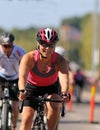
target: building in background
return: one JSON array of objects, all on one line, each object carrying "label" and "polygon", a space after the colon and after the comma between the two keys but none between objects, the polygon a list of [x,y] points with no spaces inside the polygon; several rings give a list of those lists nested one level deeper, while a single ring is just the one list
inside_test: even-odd
[{"label": "building in background", "polygon": [[59,30],[61,38],[61,40],[66,41],[74,42],[78,42],[80,40],[81,34],[80,30],[79,30],[76,28],[72,26],[68,25],[62,25]]}]

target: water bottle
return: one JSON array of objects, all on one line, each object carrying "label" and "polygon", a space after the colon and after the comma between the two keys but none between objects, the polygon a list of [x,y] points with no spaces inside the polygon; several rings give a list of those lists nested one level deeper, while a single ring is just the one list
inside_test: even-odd
[{"label": "water bottle", "polygon": [[6,88],[4,90],[4,97],[9,97],[9,90],[10,89]]}]

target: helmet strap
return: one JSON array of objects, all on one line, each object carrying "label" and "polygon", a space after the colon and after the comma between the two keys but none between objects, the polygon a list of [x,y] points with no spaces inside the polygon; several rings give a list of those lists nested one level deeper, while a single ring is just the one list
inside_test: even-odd
[{"label": "helmet strap", "polygon": [[44,56],[43,56],[40,51],[39,52],[41,56],[41,58],[48,58]]}]

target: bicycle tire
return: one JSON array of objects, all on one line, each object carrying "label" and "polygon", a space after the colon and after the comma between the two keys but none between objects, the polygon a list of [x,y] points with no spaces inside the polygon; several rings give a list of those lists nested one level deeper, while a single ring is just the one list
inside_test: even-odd
[{"label": "bicycle tire", "polygon": [[46,130],[45,125],[46,124],[41,123],[40,126],[40,130]]},{"label": "bicycle tire", "polygon": [[47,130],[45,126],[46,125],[42,123],[38,125],[37,125],[32,128],[32,130]]},{"label": "bicycle tire", "polygon": [[9,129],[8,126],[8,120],[9,108],[7,107],[9,107],[7,102],[5,101],[3,104],[2,108],[2,112],[1,123],[1,129],[4,130],[8,130]]}]

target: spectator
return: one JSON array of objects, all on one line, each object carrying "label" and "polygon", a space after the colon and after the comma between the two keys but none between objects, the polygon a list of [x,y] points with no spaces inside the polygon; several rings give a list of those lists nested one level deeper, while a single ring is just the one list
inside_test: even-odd
[{"label": "spectator", "polygon": [[75,86],[75,92],[76,100],[79,104],[81,101],[81,96],[84,85],[85,81],[85,77],[81,71],[82,70],[78,69],[75,74],[74,76]]}]

